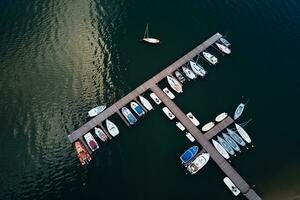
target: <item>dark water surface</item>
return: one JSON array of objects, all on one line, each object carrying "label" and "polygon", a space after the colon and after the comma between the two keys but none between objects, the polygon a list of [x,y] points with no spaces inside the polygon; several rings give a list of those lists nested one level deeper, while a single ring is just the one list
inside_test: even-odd
[{"label": "dark water surface", "polygon": [[[300,2],[296,0],[262,0],[244,1],[232,0],[164,1],[139,1],[127,0],[113,1],[65,0],[49,1],[1,0],[0,5],[0,133],[1,149],[0,158],[0,199],[81,199],[85,198],[102,199],[228,199],[235,199],[222,182],[223,174],[212,161],[195,176],[187,176],[177,157],[191,145],[185,137],[163,114],[159,108],[150,113],[132,128],[126,128],[119,119],[115,119],[121,130],[120,136],[108,143],[102,145],[100,150],[93,155],[93,162],[87,167],[81,167],[73,149],[67,139],[66,135],[86,122],[86,111],[98,104],[111,104],[216,32],[229,33],[228,38],[232,43],[232,55],[224,57],[219,54],[220,62],[216,67],[205,66],[209,71],[207,78],[187,84],[182,95],[178,95],[174,101],[186,112],[192,111],[202,123],[210,121],[220,112],[232,112],[240,101],[242,95],[250,100],[240,122],[254,119],[246,128],[252,137],[255,145],[255,149],[245,150],[231,163],[254,188],[265,199],[280,200],[285,199],[289,200],[300,199],[300,152],[299,143],[300,61],[299,57],[300,39]],[[158,47],[149,46],[140,42],[146,22],[150,22],[150,35],[158,37],[164,42]]]}]

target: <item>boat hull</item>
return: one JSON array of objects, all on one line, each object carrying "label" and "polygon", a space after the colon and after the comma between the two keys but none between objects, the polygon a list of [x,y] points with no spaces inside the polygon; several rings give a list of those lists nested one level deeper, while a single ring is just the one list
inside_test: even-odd
[{"label": "boat hull", "polygon": [[131,102],[130,105],[133,111],[140,117],[144,115],[145,113],[145,112],[139,104],[135,102]]},{"label": "boat hull", "polygon": [[88,112],[88,116],[91,117],[93,117],[99,114],[105,110],[106,108],[106,106],[99,106],[97,107],[96,107],[92,109]]},{"label": "boat hull", "polygon": [[81,165],[85,165],[89,163],[92,159],[86,148],[82,145],[80,141],[76,141],[74,144],[75,149],[79,160],[81,164]]},{"label": "boat hull", "polygon": [[196,63],[192,61],[190,61],[190,65],[193,72],[198,75],[202,77],[204,77],[207,73],[207,72],[203,67]]},{"label": "boat hull", "polygon": [[151,93],[150,96],[154,102],[158,105],[162,103],[162,102],[159,98],[155,93]]},{"label": "boat hull", "polygon": [[119,130],[117,126],[111,121],[107,119],[106,122],[107,129],[110,135],[112,135],[114,137],[118,135],[119,134]]},{"label": "boat hull", "polygon": [[204,153],[202,154],[196,158],[188,165],[187,169],[192,175],[196,173],[206,165],[209,160],[210,156],[208,153]]},{"label": "boat hull", "polygon": [[169,76],[167,76],[167,80],[172,89],[178,93],[182,93],[183,92],[182,87],[182,85],[175,79]]},{"label": "boat hull", "polygon": [[223,134],[222,133],[223,137],[228,144],[236,151],[240,152],[240,149],[238,145],[231,137],[224,133]]},{"label": "boat hull", "polygon": [[191,70],[186,67],[182,67],[182,69],[185,75],[190,79],[196,79],[197,77]]},{"label": "boat hull", "polygon": [[143,38],[142,41],[143,41],[150,44],[159,44],[160,42],[160,40],[155,38]]},{"label": "boat hull", "polygon": [[95,133],[101,141],[105,142],[108,138],[107,136],[103,131],[103,130],[97,127],[93,128],[95,129]]},{"label": "boat hull", "polygon": [[99,145],[98,144],[90,132],[88,132],[88,133],[84,135],[84,137],[86,141],[86,142],[91,150],[94,151],[98,149],[99,149]]},{"label": "boat hull", "polygon": [[247,143],[251,143],[252,141],[250,137],[247,133],[240,125],[236,124],[235,125],[237,130],[240,135]]},{"label": "boat hull", "polygon": [[175,97],[175,96],[167,87],[163,89],[163,91],[170,99],[174,99]]},{"label": "boat hull", "polygon": [[190,161],[197,153],[199,148],[197,147],[199,146],[195,146],[191,147],[183,153],[180,157],[180,159],[182,162],[184,164]]},{"label": "boat hull", "polygon": [[234,120],[238,119],[242,114],[245,106],[245,104],[241,103],[240,103],[236,109],[234,115]]},{"label": "boat hull", "polygon": [[175,117],[173,113],[166,107],[165,107],[162,109],[163,111],[170,120],[173,120]]},{"label": "boat hull", "polygon": [[217,136],[218,141],[223,148],[231,155],[235,155],[235,153],[233,149],[231,147],[224,139],[219,136]]},{"label": "boat hull", "polygon": [[242,138],[235,132],[232,130],[227,128],[227,131],[231,138],[232,138],[241,146],[245,146],[246,144]]},{"label": "boat hull", "polygon": [[137,121],[136,117],[134,116],[128,108],[124,107],[121,109],[121,110],[122,113],[125,117],[129,123],[130,124],[132,125],[136,123]]},{"label": "boat hull", "polygon": [[149,111],[153,109],[153,107],[149,101],[145,98],[141,96],[139,96],[139,98],[144,107]]},{"label": "boat hull", "polygon": [[240,191],[228,177],[225,177],[223,180],[223,181],[226,185],[236,197],[238,195],[240,194]]},{"label": "boat hull", "polygon": [[215,118],[215,121],[219,123],[220,122],[224,120],[228,115],[228,114],[224,112],[220,114]]},{"label": "boat hull", "polygon": [[217,150],[225,159],[229,159],[230,157],[230,156],[227,152],[222,146],[221,144],[216,141],[212,139],[213,144],[214,146]]}]

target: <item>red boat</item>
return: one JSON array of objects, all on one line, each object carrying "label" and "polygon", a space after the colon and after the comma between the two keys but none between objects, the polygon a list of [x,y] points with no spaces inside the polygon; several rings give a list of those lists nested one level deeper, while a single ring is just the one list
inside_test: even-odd
[{"label": "red boat", "polygon": [[89,153],[86,149],[82,144],[80,141],[76,141],[75,144],[75,149],[78,157],[81,163],[81,165],[84,165],[89,163],[92,159]]}]

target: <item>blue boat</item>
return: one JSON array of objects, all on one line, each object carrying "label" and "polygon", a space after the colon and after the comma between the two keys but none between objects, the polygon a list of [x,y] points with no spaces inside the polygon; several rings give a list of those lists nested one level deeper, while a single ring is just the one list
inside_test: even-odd
[{"label": "blue boat", "polygon": [[132,125],[137,122],[137,119],[136,118],[131,112],[128,108],[124,107],[121,109],[121,111],[122,113],[130,124]]},{"label": "blue boat", "polygon": [[199,146],[193,146],[191,147],[187,150],[180,156],[180,161],[181,159],[182,163],[186,163],[190,161],[197,153],[199,148],[197,147]]},{"label": "blue boat", "polygon": [[227,127],[227,131],[230,137],[234,139],[240,146],[245,146],[246,144],[242,138],[235,132],[232,130],[228,128]]},{"label": "blue boat", "polygon": [[234,155],[235,155],[235,152],[234,151],[231,147],[222,137],[218,136],[217,137],[218,141],[221,145],[229,154]]},{"label": "blue boat", "polygon": [[145,112],[141,106],[137,103],[133,101],[133,102],[130,103],[131,108],[133,109],[136,114],[140,117],[145,114]]},{"label": "blue boat", "polygon": [[223,134],[222,133],[223,137],[230,146],[236,151],[240,152],[241,151],[238,145],[231,137],[224,133]]}]

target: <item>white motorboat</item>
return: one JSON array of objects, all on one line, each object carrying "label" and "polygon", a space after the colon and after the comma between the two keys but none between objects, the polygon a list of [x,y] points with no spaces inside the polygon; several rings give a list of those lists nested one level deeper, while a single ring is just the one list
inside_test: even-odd
[{"label": "white motorboat", "polygon": [[207,71],[199,64],[195,62],[191,61],[189,62],[191,67],[191,68],[195,74],[200,75],[198,76],[204,77],[207,73]]},{"label": "white motorboat", "polygon": [[240,191],[231,180],[227,177],[226,176],[223,180],[223,181],[229,189],[230,189],[232,193],[236,196],[240,194]]},{"label": "white motorboat", "polygon": [[244,103],[240,103],[237,107],[234,114],[234,120],[238,119],[241,115],[242,114],[245,107],[245,104]]},{"label": "white motorboat", "polygon": [[212,142],[214,146],[217,150],[225,159],[229,159],[230,157],[230,156],[220,143],[219,143],[213,139],[212,138]]},{"label": "white motorboat", "polygon": [[99,114],[105,110],[106,108],[106,106],[104,105],[100,106],[98,106],[92,109],[88,112],[88,116],[91,117],[93,117]]},{"label": "white motorboat", "polygon": [[155,93],[151,93],[150,96],[154,102],[158,105],[161,103],[163,102],[159,99],[159,98]]},{"label": "white motorboat", "polygon": [[214,122],[210,122],[206,124],[202,127],[202,129],[201,130],[205,132],[210,130],[210,129],[214,127],[215,123]]},{"label": "white motorboat", "polygon": [[240,135],[247,143],[251,143],[252,142],[250,137],[247,133],[240,125],[236,124],[235,125],[237,130]]},{"label": "white motorboat", "polygon": [[130,101],[130,105],[132,109],[132,111],[133,109],[135,113],[140,117],[146,114],[145,113],[145,112],[141,106],[137,103],[133,101],[131,103]]},{"label": "white motorboat", "polygon": [[218,141],[227,152],[231,155],[235,155],[235,153],[231,146],[221,137],[219,136],[217,136]]},{"label": "white motorboat", "polygon": [[146,27],[143,39],[141,39],[145,42],[152,44],[159,44],[160,42],[160,40],[155,38],[150,38],[149,35],[148,25],[147,23]]},{"label": "white motorboat", "polygon": [[181,122],[176,122],[176,126],[182,131],[186,130],[185,129],[185,128],[182,124]]},{"label": "white motorboat", "polygon": [[153,107],[149,101],[144,97],[143,96],[139,96],[139,98],[144,107],[149,111],[153,109]]},{"label": "white motorboat", "polygon": [[231,50],[226,46],[222,44],[215,42],[217,43],[215,43],[218,48],[224,53],[226,54],[230,54],[231,52]]},{"label": "white motorboat", "polygon": [[163,109],[163,111],[170,120],[173,120],[175,117],[173,113],[166,107],[163,107],[162,111]]},{"label": "white motorboat", "polygon": [[90,132],[88,132],[88,133],[84,135],[84,137],[86,141],[86,142],[91,150],[94,151],[100,148],[99,147],[99,146],[94,138]]},{"label": "white motorboat", "polygon": [[170,99],[174,99],[175,97],[175,96],[166,86],[163,90],[163,91]]},{"label": "white motorboat", "polygon": [[182,69],[185,75],[190,79],[195,79],[198,77],[191,71],[193,70],[191,70],[187,67],[183,66]]},{"label": "white motorboat", "polygon": [[203,55],[206,60],[210,62],[210,63],[214,65],[218,63],[218,59],[213,55],[207,52],[202,52]]},{"label": "white motorboat", "polygon": [[176,79],[171,77],[172,76],[167,76],[167,80],[172,89],[178,93],[182,93],[183,92],[182,87],[182,86]]},{"label": "white motorboat", "polygon": [[180,73],[182,72],[176,71],[175,70],[175,75],[178,80],[182,83],[186,82],[186,78]]},{"label": "white motorboat", "polygon": [[107,139],[108,141],[108,139],[107,135],[103,132],[103,130],[97,127],[94,128],[95,132],[95,133],[101,141],[105,142]]},{"label": "white motorboat", "polygon": [[224,38],[223,37],[219,39],[225,46],[229,47],[231,45],[230,42],[229,42]]},{"label": "white motorboat", "polygon": [[195,138],[188,132],[186,132],[186,137],[192,142],[196,141],[195,140]]},{"label": "white motorboat", "polygon": [[186,115],[191,121],[195,126],[199,126],[200,124],[200,123],[196,118],[191,112],[187,113]]},{"label": "white motorboat", "polygon": [[119,130],[117,126],[111,121],[107,119],[106,120],[106,125],[107,129],[111,136],[112,135],[114,137],[118,135],[119,134]]},{"label": "white motorboat", "polygon": [[209,153],[203,153],[196,158],[188,165],[187,169],[192,175],[196,173],[202,168],[206,165],[209,160],[210,156]]},{"label": "white motorboat", "polygon": [[216,123],[217,122],[220,122],[224,120],[228,115],[228,114],[224,112],[220,114],[215,118]]}]

